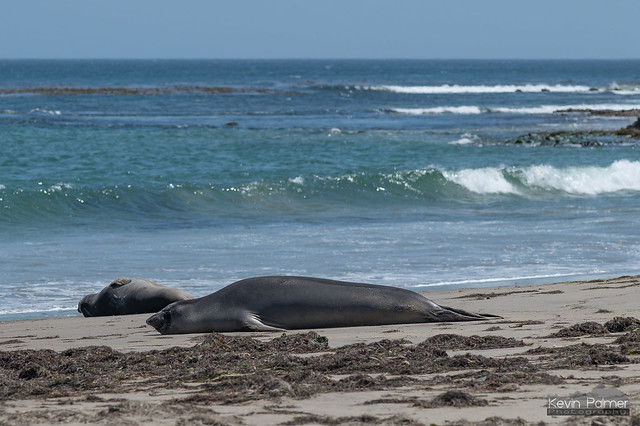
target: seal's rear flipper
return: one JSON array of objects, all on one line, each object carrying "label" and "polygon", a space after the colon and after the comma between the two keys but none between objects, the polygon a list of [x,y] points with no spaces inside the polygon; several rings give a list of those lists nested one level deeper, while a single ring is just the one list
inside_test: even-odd
[{"label": "seal's rear flipper", "polygon": [[440,305],[440,307],[444,309],[444,311],[438,314],[439,319],[443,321],[476,321],[481,320],[502,319],[503,317],[497,315],[489,314],[481,314],[468,312],[463,310]]}]

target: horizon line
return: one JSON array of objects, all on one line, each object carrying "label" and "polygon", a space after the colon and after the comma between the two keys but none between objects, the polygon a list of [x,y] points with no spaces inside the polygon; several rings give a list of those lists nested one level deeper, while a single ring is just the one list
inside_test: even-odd
[{"label": "horizon line", "polygon": [[390,57],[386,58],[364,57],[359,58],[357,57],[0,57],[0,61],[26,60],[57,60],[66,61],[89,60],[147,60],[151,61],[158,60],[209,60],[213,61],[218,60],[264,61],[294,61],[298,60],[303,61],[320,61],[324,60],[337,61],[512,61],[618,61],[635,61],[640,60],[640,57],[636,58],[599,58],[595,57],[569,58],[553,58],[501,57],[480,58],[466,57],[453,57],[449,58],[443,57],[426,58],[412,57]]}]

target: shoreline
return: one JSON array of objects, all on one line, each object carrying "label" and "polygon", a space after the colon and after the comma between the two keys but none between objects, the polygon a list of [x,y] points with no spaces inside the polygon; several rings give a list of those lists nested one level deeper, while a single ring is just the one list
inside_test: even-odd
[{"label": "shoreline", "polygon": [[501,315],[504,319],[455,323],[433,323],[289,331],[285,333],[241,333],[160,335],[144,323],[149,314],[98,318],[71,317],[0,322],[0,337],[4,384],[0,384],[0,423],[17,424],[141,423],[172,424],[195,421],[228,424],[360,424],[368,421],[378,424],[492,424],[553,423],[590,424],[594,417],[547,416],[545,405],[549,394],[567,397],[576,393],[590,393],[597,385],[623,392],[630,399],[631,415],[600,418],[625,424],[640,420],[640,347],[637,324],[628,318],[637,317],[639,276],[523,286],[507,286],[426,292],[434,302],[477,312]]},{"label": "shoreline", "polygon": [[[547,285],[565,282],[586,281],[615,278],[617,275],[607,272],[564,273],[549,275],[536,275],[500,278],[491,278],[474,280],[445,281],[426,284],[415,284],[400,287],[405,289],[419,293],[429,298],[434,294],[460,290],[481,290],[491,288],[532,286],[539,285]],[[7,322],[24,321],[53,320],[68,318],[83,318],[82,314],[77,311],[77,306],[64,308],[47,311],[5,313],[0,315],[0,325]],[[193,296],[201,297],[212,293],[207,293]],[[172,286],[170,282],[164,285]],[[98,291],[102,288],[97,288],[93,290]]]}]

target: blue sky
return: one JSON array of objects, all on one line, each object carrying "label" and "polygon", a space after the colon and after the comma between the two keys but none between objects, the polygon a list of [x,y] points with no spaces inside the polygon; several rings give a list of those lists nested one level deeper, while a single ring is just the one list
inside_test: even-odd
[{"label": "blue sky", "polygon": [[0,12],[0,58],[355,58],[484,58],[565,59],[584,58],[607,59],[640,59],[640,0],[390,0],[386,1],[372,0],[172,0],[59,0],[55,1],[9,0],[2,2]]}]

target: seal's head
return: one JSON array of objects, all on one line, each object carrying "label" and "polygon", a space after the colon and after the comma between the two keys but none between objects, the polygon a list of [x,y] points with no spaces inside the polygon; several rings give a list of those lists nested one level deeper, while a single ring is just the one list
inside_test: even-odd
[{"label": "seal's head", "polygon": [[194,303],[199,299],[191,299],[189,300],[182,300],[171,303],[147,319],[146,323],[154,328],[162,334],[175,334],[188,333],[209,332],[209,326],[206,318],[200,317],[200,310],[194,308]]},{"label": "seal's head", "polygon": [[191,296],[182,290],[166,287],[150,281],[138,278],[118,278],[108,285],[99,293],[86,296],[79,302],[78,309],[85,316],[95,316],[122,315],[157,312],[172,302],[191,299]]},{"label": "seal's head", "polygon": [[90,294],[82,298],[78,305],[78,311],[82,313],[85,317],[103,316],[110,315],[114,315],[116,309],[121,303],[121,301],[125,296],[123,287],[132,282],[132,279],[128,278],[118,278],[104,288],[100,293]]},{"label": "seal's head", "polygon": [[82,313],[85,317],[89,317],[96,316],[94,309],[95,304],[94,300],[98,294],[89,294],[81,299],[78,305],[78,312]]},{"label": "seal's head", "polygon": [[147,319],[146,323],[154,328],[162,334],[174,334],[177,332],[173,330],[172,323],[172,317],[179,317],[179,309],[173,310],[174,306],[179,302],[174,302],[153,315]]}]

